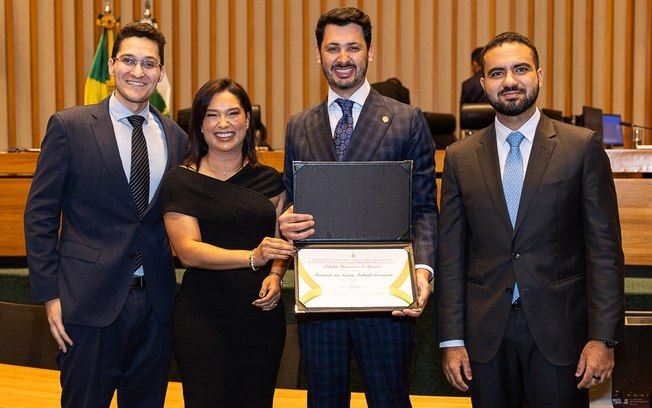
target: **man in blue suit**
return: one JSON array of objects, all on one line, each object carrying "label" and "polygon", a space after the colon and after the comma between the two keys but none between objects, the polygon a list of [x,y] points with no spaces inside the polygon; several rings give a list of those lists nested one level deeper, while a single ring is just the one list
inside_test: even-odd
[{"label": "man in blue suit", "polygon": [[[148,100],[165,74],[163,35],[149,24],[133,23],[125,26],[117,35],[108,65],[117,89],[106,99],[95,105],[77,107],[56,113],[49,120],[25,210],[25,231],[27,255],[33,300],[45,303],[51,331],[61,350],[57,357],[61,373],[62,407],[108,407],[117,388],[119,406],[142,407],[163,407],[171,354],[170,319],[176,288],[176,283],[171,251],[161,218],[159,183],[164,171],[183,159],[186,136],[178,126],[149,105]],[[129,186],[136,173],[144,174],[139,209],[137,196]],[[145,153],[132,159],[132,138],[144,138]],[[145,164],[137,172],[133,167],[137,162]]]},{"label": "man in blue suit", "polygon": [[[316,58],[329,84],[329,94],[322,102],[291,117],[287,125],[285,151],[284,178],[290,203],[293,199],[292,161],[390,161],[413,160],[412,191],[412,224],[419,307],[424,308],[428,298],[435,260],[437,223],[438,219],[432,138],[423,114],[419,109],[383,96],[371,88],[366,76],[368,63],[373,59],[374,51],[371,41],[371,23],[368,16],[355,7],[332,9],[320,17],[316,30],[317,47]],[[368,405],[372,407],[410,407],[409,392],[409,375],[412,351],[415,345],[415,318],[420,314],[411,310],[388,313],[346,313],[308,316],[299,319],[300,347],[308,385],[308,407],[348,407],[350,400],[350,379],[351,356],[355,356],[360,371]],[[289,240],[303,239],[313,234],[320,224],[314,222],[311,215],[295,213],[290,206],[279,219],[281,233]],[[339,106],[352,104],[352,131],[349,141],[336,149],[336,126],[345,113]]]}]

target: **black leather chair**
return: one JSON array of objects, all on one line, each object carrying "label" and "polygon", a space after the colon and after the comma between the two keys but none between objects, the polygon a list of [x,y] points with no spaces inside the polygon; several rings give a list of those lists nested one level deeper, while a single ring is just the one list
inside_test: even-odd
[{"label": "black leather chair", "polygon": [[190,119],[191,109],[189,108],[184,108],[186,109],[181,109],[177,111],[176,120],[177,124],[187,133],[189,132]]},{"label": "black leather chair", "polygon": [[260,105],[252,104],[252,113],[254,137],[257,147],[261,148],[261,147],[267,150],[272,150],[267,141],[267,137],[266,128],[262,122],[261,113],[261,109]]},{"label": "black leather chair", "polygon": [[44,305],[23,304],[0,302],[0,363],[51,369],[58,369],[56,362],[56,355],[58,351],[58,346],[51,335]]},{"label": "black leather chair", "polygon": [[454,115],[445,113],[424,112],[424,115],[429,126],[433,141],[435,143],[436,149],[441,150],[445,149],[449,145],[456,141],[455,133],[456,125],[456,120]]},{"label": "black leather chair", "polygon": [[495,121],[495,111],[491,105],[486,103],[479,103],[477,104],[462,104],[460,110],[460,138],[466,137],[476,131],[485,128]]}]

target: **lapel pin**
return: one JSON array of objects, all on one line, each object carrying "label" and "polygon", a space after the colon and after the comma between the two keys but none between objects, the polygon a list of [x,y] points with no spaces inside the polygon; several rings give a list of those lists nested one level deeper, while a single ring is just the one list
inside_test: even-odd
[{"label": "lapel pin", "polygon": [[389,117],[387,116],[383,116],[381,120],[385,123],[388,123],[389,121]]}]

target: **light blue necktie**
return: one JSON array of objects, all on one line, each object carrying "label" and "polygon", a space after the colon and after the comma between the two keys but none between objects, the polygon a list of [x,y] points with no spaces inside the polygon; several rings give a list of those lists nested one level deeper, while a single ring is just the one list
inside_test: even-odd
[{"label": "light blue necktie", "polygon": [[[508,209],[511,222],[514,228],[518,211],[524,176],[523,159],[519,147],[525,136],[517,131],[509,134],[507,141],[510,146],[510,150],[506,159],[503,175],[503,190]],[[513,293],[512,302],[515,302],[520,296],[517,284],[515,282]]]},{"label": "light blue necktie", "polygon": [[353,131],[353,122],[352,109],[355,102],[345,99],[339,98],[334,101],[341,107],[343,115],[336,125],[334,136],[334,141],[337,159],[337,161],[342,161],[346,149],[350,141],[350,138]]}]

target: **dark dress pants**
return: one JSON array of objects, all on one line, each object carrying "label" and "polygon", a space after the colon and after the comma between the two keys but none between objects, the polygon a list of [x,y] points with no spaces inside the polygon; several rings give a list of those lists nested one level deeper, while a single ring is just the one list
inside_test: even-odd
[{"label": "dark dress pants", "polygon": [[473,407],[478,408],[589,408],[588,389],[578,390],[577,385],[581,379],[575,377],[576,365],[557,366],[549,362],[538,350],[529,330],[523,311],[519,309],[512,309],[504,337],[496,356],[487,363],[479,363],[471,361],[473,380],[469,382]]},{"label": "dark dress pants", "polygon": [[117,388],[118,404],[121,408],[156,408],[163,407],[166,393],[171,356],[171,325],[164,325],[159,322],[154,314],[145,288],[132,288],[119,316],[111,325],[103,328],[88,327],[65,324],[65,328],[73,343],[66,353],[59,352],[57,358],[61,373],[62,396],[61,403],[63,408],[100,408],[109,407],[113,394]]},{"label": "dark dress pants", "polygon": [[416,344],[414,319],[376,314],[354,315],[326,315],[304,316],[299,319],[299,331],[300,349],[308,387],[308,408],[345,408],[350,406],[350,379],[352,356],[356,359],[369,408],[394,408],[411,407],[409,396],[409,377],[412,353]]}]

